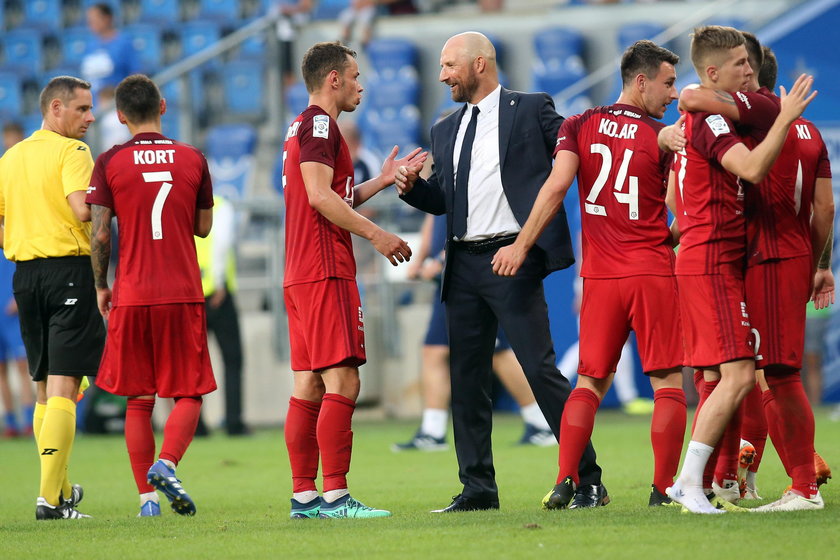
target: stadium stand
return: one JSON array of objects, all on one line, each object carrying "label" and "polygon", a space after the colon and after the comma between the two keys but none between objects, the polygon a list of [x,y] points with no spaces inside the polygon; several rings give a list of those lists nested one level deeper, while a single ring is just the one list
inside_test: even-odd
[{"label": "stadium stand", "polygon": [[46,31],[56,31],[62,26],[63,20],[63,15],[62,0],[30,0],[24,3],[24,13],[23,26],[40,29]]},{"label": "stadium stand", "polygon": [[260,60],[236,60],[226,63],[223,67],[221,74],[225,98],[225,114],[227,118],[235,118],[257,119],[263,114],[263,96],[253,94],[264,90],[263,78],[264,66]]},{"label": "stadium stand", "polygon": [[216,21],[228,27],[235,25],[242,19],[242,14],[240,8],[240,2],[237,0],[200,0],[199,5],[198,18]]},{"label": "stadium stand", "polygon": [[149,23],[160,24],[169,27],[181,20],[181,4],[179,0],[141,0],[138,7],[136,23]]},{"label": "stadium stand", "polygon": [[11,72],[0,72],[0,120],[5,120],[21,114],[24,108],[23,91],[23,81],[17,73]]},{"label": "stadium stand", "polygon": [[86,27],[74,26],[62,30],[58,35],[58,39],[60,47],[62,64],[79,66],[83,60],[82,59],[86,52],[87,46],[91,36],[90,32]]},{"label": "stadium stand", "polygon": [[0,42],[2,42],[5,59],[3,67],[7,70],[12,70],[27,76],[35,75],[45,68],[45,59],[42,32],[36,29],[18,28],[4,33]]},{"label": "stadium stand", "polygon": [[124,27],[123,31],[131,37],[132,48],[138,58],[139,66],[139,71],[143,73],[154,73],[163,67],[164,63],[164,46],[163,37],[159,25],[150,23],[135,23]]},{"label": "stadium stand", "polygon": [[350,6],[350,0],[321,0],[317,2],[312,14],[312,19],[317,20],[329,20],[336,19],[341,12]]},{"label": "stadium stand", "polygon": [[287,114],[285,121],[291,121],[297,115],[304,111],[308,105],[309,95],[304,82],[297,82],[287,88],[285,96]]},{"label": "stadium stand", "polygon": [[213,126],[208,132],[206,140],[206,155],[213,180],[215,193],[229,200],[242,200],[253,194],[253,175],[255,167],[255,155],[257,143],[257,133],[253,126],[243,124],[228,124]]}]

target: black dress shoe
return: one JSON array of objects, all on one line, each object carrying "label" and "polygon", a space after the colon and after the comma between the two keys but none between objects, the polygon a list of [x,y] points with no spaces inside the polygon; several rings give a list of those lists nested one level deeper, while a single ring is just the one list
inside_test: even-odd
[{"label": "black dress shoe", "polygon": [[475,498],[467,497],[462,494],[453,497],[452,503],[448,506],[442,509],[434,510],[430,513],[443,513],[456,512],[486,510],[499,509],[499,502],[497,498]]},{"label": "black dress shoe", "polygon": [[591,508],[607,505],[610,501],[606,488],[602,483],[597,485],[583,485],[576,489],[575,495],[568,509]]}]

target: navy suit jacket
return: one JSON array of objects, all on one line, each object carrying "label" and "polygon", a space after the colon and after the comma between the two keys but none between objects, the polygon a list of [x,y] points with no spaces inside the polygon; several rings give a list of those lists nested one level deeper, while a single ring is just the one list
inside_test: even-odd
[{"label": "navy suit jacket", "polygon": [[[525,224],[541,187],[550,173],[557,133],[564,119],[556,113],[552,99],[546,93],[523,93],[502,88],[499,103],[499,154],[502,185],[508,202],[520,227]],[[411,206],[436,215],[447,214],[447,249],[452,237],[452,211],[454,200],[454,180],[453,151],[460,122],[467,105],[433,125],[431,132],[431,150],[434,160],[433,172],[428,180],[418,179],[409,193],[401,197]],[[543,232],[532,251],[540,251],[544,266],[543,276],[553,271],[569,267],[575,262],[565,211],[561,206],[557,215]],[[446,300],[448,269],[445,265],[443,276],[442,299]]]}]

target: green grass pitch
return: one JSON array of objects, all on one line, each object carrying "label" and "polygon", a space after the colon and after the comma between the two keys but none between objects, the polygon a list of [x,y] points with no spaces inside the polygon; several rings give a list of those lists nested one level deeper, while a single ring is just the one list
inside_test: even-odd
[{"label": "green grass pitch", "polygon": [[[195,441],[177,472],[199,508],[195,518],[175,516],[165,502],[162,518],[135,518],[139,506],[122,437],[78,436],[75,446],[70,479],[86,487],[81,510],[95,519],[57,522],[35,522],[34,507],[38,489],[38,463],[33,443],[28,440],[0,441],[0,559],[80,558],[93,559],[338,558],[578,558],[588,560],[634,558],[788,560],[837,558],[840,541],[840,423],[829,421],[827,408],[817,410],[817,447],[839,476],[821,489],[827,506],[824,511],[777,514],[732,514],[710,517],[689,515],[670,508],[647,508],[652,465],[647,418],[630,417],[614,411],[600,412],[594,440],[612,501],[607,507],[590,510],[540,511],[540,499],[553,485],[556,474],[556,448],[516,447],[522,423],[516,416],[497,415],[494,450],[501,505],[501,511],[432,516],[429,510],[445,506],[459,489],[454,451],[435,453],[391,453],[389,444],[409,438],[416,426],[413,422],[359,421],[354,424],[355,442],[350,484],[353,495],[369,505],[393,510],[393,518],[366,520],[289,520],[290,477],[281,428],[261,430],[251,437],[235,439],[217,435]],[[776,499],[788,483],[775,453],[769,445],[757,482],[764,499]]]}]

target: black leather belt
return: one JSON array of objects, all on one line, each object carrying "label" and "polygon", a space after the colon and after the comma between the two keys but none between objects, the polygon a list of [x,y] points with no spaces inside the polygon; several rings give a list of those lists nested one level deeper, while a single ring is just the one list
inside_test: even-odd
[{"label": "black leather belt", "polygon": [[506,236],[493,238],[477,241],[453,241],[451,245],[453,247],[471,254],[481,254],[497,250],[502,247],[513,244],[518,236],[514,234]]}]

